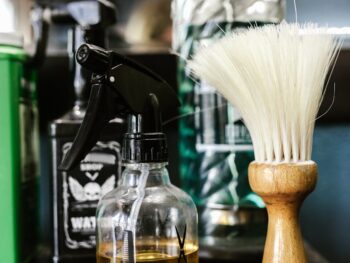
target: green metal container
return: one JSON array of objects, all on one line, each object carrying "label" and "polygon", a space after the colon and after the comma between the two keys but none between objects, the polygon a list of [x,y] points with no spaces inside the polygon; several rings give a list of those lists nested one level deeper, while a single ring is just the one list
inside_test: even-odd
[{"label": "green metal container", "polygon": [[38,162],[38,117],[36,104],[35,81],[35,73],[26,67],[27,55],[21,47],[21,41],[13,35],[1,33],[0,38],[0,153],[0,191],[1,195],[0,202],[0,263],[29,262],[35,256],[37,240],[37,210]]}]

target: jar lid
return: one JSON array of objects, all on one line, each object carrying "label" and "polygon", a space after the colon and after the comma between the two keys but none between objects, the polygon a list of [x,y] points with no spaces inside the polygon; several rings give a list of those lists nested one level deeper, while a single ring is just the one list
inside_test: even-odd
[{"label": "jar lid", "polygon": [[23,39],[21,36],[14,33],[8,33],[0,32],[0,45],[4,45],[18,47],[22,48],[23,46]]}]

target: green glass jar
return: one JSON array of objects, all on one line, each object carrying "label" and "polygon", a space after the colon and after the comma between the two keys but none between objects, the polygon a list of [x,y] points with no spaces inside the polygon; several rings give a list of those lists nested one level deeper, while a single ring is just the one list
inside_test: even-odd
[{"label": "green glass jar", "polygon": [[178,67],[179,96],[182,102],[181,116],[186,116],[179,120],[180,156],[180,173],[182,188],[192,196],[199,210],[199,232],[202,239],[208,237],[228,239],[251,236],[262,236],[266,228],[266,216],[263,202],[249,187],[247,172],[248,165],[254,158],[252,143],[248,131],[245,126],[238,111],[231,105],[210,86],[198,79],[193,79],[186,67],[186,59],[190,59],[200,45],[207,45],[233,30],[243,30],[250,26],[261,26],[268,23],[279,23],[284,17],[285,0],[254,0],[250,1],[242,0],[204,0],[200,1],[188,0],[173,0],[172,13],[174,26],[173,33],[173,47],[180,56]]}]

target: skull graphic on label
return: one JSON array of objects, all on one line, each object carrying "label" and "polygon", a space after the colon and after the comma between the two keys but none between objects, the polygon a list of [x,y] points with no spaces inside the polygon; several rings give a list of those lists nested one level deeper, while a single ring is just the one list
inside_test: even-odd
[{"label": "skull graphic on label", "polygon": [[102,186],[95,182],[90,182],[82,186],[77,180],[72,177],[68,177],[69,187],[71,192],[76,201],[80,202],[89,201],[94,201],[98,200],[104,195],[110,191],[113,190],[115,185],[116,179],[115,175],[113,175],[107,179],[103,184]]}]

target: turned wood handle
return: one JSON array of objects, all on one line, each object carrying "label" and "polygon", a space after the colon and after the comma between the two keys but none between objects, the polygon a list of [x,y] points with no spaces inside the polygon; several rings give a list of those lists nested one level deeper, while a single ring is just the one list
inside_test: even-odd
[{"label": "turned wood handle", "polygon": [[267,208],[269,220],[268,225],[268,230],[264,250],[263,263],[306,263],[307,261],[305,254],[303,242],[298,219],[300,206],[307,195],[314,190],[317,179],[317,165],[311,161],[306,162],[296,163],[267,164],[254,162],[249,165],[249,183],[254,192],[261,196],[265,203]]}]

